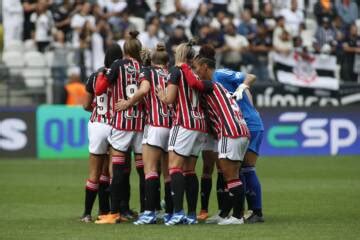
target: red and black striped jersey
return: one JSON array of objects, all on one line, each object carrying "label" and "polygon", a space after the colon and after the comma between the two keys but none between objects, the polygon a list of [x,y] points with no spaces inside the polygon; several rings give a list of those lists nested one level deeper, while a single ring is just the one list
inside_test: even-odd
[{"label": "red and black striped jersey", "polygon": [[241,111],[234,98],[232,98],[230,93],[221,85],[217,83],[213,83],[209,81],[204,81],[212,84],[206,84],[206,93],[203,93],[201,96],[205,101],[207,105],[206,113],[207,113],[210,121],[211,121],[213,129],[215,130],[219,138],[223,136],[232,138],[243,137],[251,137],[245,121],[243,118]]},{"label": "red and black striped jersey", "polygon": [[146,119],[146,123],[153,126],[171,128],[172,123],[171,114],[171,110],[168,105],[162,102],[161,101],[156,94],[156,89],[158,85],[165,90],[166,85],[166,81],[168,74],[167,69],[155,67],[143,67],[140,76],[140,81],[150,81],[150,92],[146,95],[145,99]]},{"label": "red and black striped jersey", "polygon": [[88,92],[94,96],[92,105],[94,106],[90,119],[91,122],[98,122],[102,123],[111,124],[113,115],[112,102],[112,96],[111,89],[107,89],[107,92],[99,96],[95,96],[95,89],[96,79],[99,72],[103,71],[103,68],[100,68],[98,71],[91,74],[86,83],[86,88],[87,92]]},{"label": "red and black striped jersey", "polygon": [[173,125],[179,125],[187,129],[195,130],[205,132],[207,131],[206,126],[204,111],[200,105],[199,98],[199,93],[197,90],[190,88],[181,69],[175,66],[170,72],[169,77],[168,84],[174,84],[178,86],[177,99],[175,105],[176,112]]},{"label": "red and black striped jersey", "polygon": [[132,131],[143,131],[145,121],[144,118],[144,103],[139,103],[135,105],[124,111],[115,111],[114,107],[116,102],[121,99],[125,99],[126,100],[132,97],[138,88],[140,83],[139,79],[141,66],[139,62],[131,57],[126,59],[118,60],[114,62],[111,66],[106,72],[106,76],[111,85],[113,97],[113,105],[114,117],[112,123],[113,127],[119,130]]}]

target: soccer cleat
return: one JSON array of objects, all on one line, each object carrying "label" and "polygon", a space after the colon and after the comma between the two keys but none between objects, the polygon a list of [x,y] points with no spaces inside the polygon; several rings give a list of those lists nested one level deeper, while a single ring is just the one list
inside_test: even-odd
[{"label": "soccer cleat", "polygon": [[208,218],[205,222],[205,223],[210,224],[216,224],[225,219],[226,218],[222,218],[219,214],[219,213],[215,215],[212,215],[214,216]]},{"label": "soccer cleat", "polygon": [[95,221],[95,224],[114,224],[119,223],[121,222],[120,215],[121,214],[117,213],[115,214],[109,214],[102,218],[102,219]]},{"label": "soccer cleat", "polygon": [[138,218],[139,217],[140,217],[138,213],[137,212],[130,209],[131,210],[124,211],[126,212],[121,213],[120,220],[123,222],[132,221]]},{"label": "soccer cleat", "polygon": [[195,213],[194,215],[190,215],[186,216],[184,220],[184,224],[191,225],[196,224],[198,223]]},{"label": "soccer cleat", "polygon": [[164,217],[165,213],[163,211],[159,210],[155,211],[155,212],[157,220],[162,220]]},{"label": "soccer cleat", "polygon": [[197,220],[201,221],[205,221],[209,216],[208,217],[208,212],[205,210],[201,210],[198,216],[197,215]]},{"label": "soccer cleat", "polygon": [[248,210],[244,215],[245,220],[246,219],[250,217],[253,213],[253,211],[252,210]]},{"label": "soccer cleat", "polygon": [[244,219],[242,218],[236,218],[232,216],[229,217],[224,219],[219,222],[218,221],[218,225],[237,225],[244,224]]},{"label": "soccer cleat", "polygon": [[175,213],[173,214],[170,220],[165,223],[166,226],[170,226],[174,225],[183,224],[186,218],[185,213],[184,215],[184,211],[179,211],[181,212]]},{"label": "soccer cleat", "polygon": [[145,211],[139,218],[138,220],[133,223],[133,224],[138,225],[152,224],[156,224],[156,220],[157,220],[155,212],[147,211]]},{"label": "soccer cleat", "polygon": [[92,218],[91,215],[83,215],[80,219],[81,222],[88,223],[92,222]]},{"label": "soccer cleat", "polygon": [[101,214],[103,215],[98,215],[97,218],[97,220],[100,220],[106,217],[108,214]]},{"label": "soccer cleat", "polygon": [[163,217],[163,221],[165,224],[172,218],[172,214],[166,213],[165,213]]},{"label": "soccer cleat", "polygon": [[258,223],[262,223],[264,222],[264,218],[263,216],[259,216],[253,213],[254,214],[252,214],[247,218],[245,219],[245,223],[250,224]]}]

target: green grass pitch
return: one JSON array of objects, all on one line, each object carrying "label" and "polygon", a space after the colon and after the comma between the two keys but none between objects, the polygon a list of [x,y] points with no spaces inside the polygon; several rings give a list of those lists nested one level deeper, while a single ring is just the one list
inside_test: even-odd
[{"label": "green grass pitch", "polygon": [[[219,240],[242,239],[287,239],[291,240],[318,239],[360,239],[360,157],[290,157],[288,158],[262,158],[258,164],[257,171],[262,183],[263,192],[264,212],[266,220],[264,224],[232,226],[221,226],[201,224],[194,226],[183,226],[167,227],[163,225],[137,226],[127,223],[115,225],[100,226],[93,224],[80,223],[78,219],[83,210],[84,186],[87,173],[87,161],[47,161],[25,160],[0,160],[0,239],[47,239],[51,240],[60,239],[121,239],[142,240],[153,239],[157,240],[166,239],[170,240],[181,239],[215,239]],[[137,173],[132,171],[132,195],[131,204],[133,208],[138,209]],[[210,203],[212,213],[216,212],[216,198],[213,190]],[[97,213],[97,202],[95,206],[93,213]],[[198,174],[201,167],[201,160],[198,165]]]}]

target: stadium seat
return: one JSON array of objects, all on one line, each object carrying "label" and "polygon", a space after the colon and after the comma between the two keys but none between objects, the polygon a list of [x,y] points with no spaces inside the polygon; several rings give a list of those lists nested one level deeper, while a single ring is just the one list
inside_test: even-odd
[{"label": "stadium seat", "polygon": [[22,41],[12,40],[11,42],[7,43],[4,50],[7,52],[7,51],[12,52],[16,52],[14,51],[21,52],[23,51],[23,43]]},{"label": "stadium seat", "polygon": [[145,30],[145,23],[144,19],[136,17],[131,16],[130,18],[129,16],[129,21],[135,25],[137,30],[140,32]]},{"label": "stadium seat", "polygon": [[316,31],[317,27],[317,24],[315,20],[310,18],[306,18],[305,21],[305,25],[307,30],[311,32],[312,35],[314,35]]},{"label": "stadium seat", "polygon": [[5,51],[2,56],[2,59],[6,66],[9,68],[11,76],[12,75],[20,75],[24,66],[25,62],[23,57],[22,52],[16,51]]},{"label": "stadium seat", "polygon": [[44,87],[46,79],[49,77],[50,73],[49,69],[47,66],[46,60],[45,56],[41,53],[37,51],[29,51],[31,52],[26,52],[24,56],[25,62],[25,67],[22,73],[25,80],[25,83],[27,87],[36,88]]}]

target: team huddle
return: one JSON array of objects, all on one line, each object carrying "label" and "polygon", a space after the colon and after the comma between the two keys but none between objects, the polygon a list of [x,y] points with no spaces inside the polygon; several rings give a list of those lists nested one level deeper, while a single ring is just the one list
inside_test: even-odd
[{"label": "team huddle", "polygon": [[[215,50],[209,45],[202,45],[198,53],[194,50],[192,41],[178,45],[175,51],[175,65],[168,69],[169,57],[162,43],[152,50],[142,49],[141,43],[137,38],[138,32],[130,32],[130,37],[124,42],[123,50],[115,43],[107,49],[103,67],[89,77],[86,86],[88,94],[84,108],[92,113],[88,126],[90,161],[90,173],[86,184],[84,216],[80,219],[85,222],[92,222],[91,212],[97,195],[99,199],[99,213],[95,224],[111,224],[134,220],[134,225],[153,224],[162,221],[168,226],[180,224],[195,224],[201,221],[223,225],[263,222],[261,192],[260,184],[255,172],[255,168],[264,129],[260,116],[254,107],[249,89],[255,80],[253,75],[215,67]],[[134,156],[139,179],[140,214],[137,214],[129,208],[130,192],[130,173],[132,156]],[[217,167],[218,174],[216,187],[219,212],[209,218],[208,209],[214,166]],[[197,159],[202,152],[203,168],[200,187],[195,170]],[[159,216],[161,207],[160,175],[163,174],[165,215]],[[201,193],[201,211],[197,215],[197,207],[199,188]],[[183,207],[184,196],[187,203],[187,213]],[[249,212],[245,217],[245,198]]]}]

